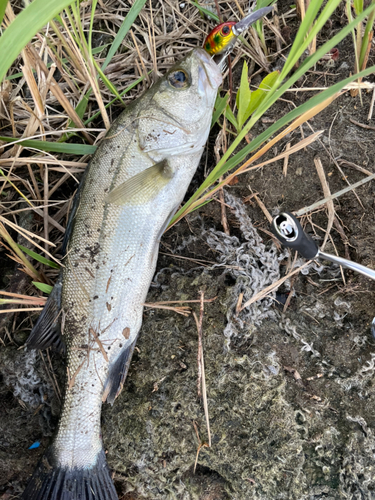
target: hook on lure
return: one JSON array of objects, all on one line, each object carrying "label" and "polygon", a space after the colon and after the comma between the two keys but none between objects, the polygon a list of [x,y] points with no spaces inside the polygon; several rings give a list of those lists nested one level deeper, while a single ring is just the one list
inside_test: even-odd
[{"label": "hook on lure", "polygon": [[224,66],[226,58],[233,48],[239,36],[255,22],[263,17],[272,11],[274,7],[265,7],[252,12],[238,22],[232,21],[228,21],[220,24],[211,31],[204,42],[204,49],[212,56],[213,56],[216,63],[221,68]]},{"label": "hook on lure", "polygon": [[271,227],[273,233],[284,246],[291,248],[297,251],[305,258],[309,260],[318,258],[326,260],[337,264],[360,273],[370,278],[375,280],[375,271],[367,267],[343,258],[323,252],[319,249],[315,241],[308,235],[304,232],[298,220],[291,213],[285,212],[274,217]]}]

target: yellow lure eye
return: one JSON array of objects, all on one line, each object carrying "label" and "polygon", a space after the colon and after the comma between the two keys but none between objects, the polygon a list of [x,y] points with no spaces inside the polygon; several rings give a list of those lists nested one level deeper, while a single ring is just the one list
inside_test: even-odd
[{"label": "yellow lure eye", "polygon": [[222,36],[227,36],[230,32],[230,27],[228,25],[224,25],[221,31]]}]

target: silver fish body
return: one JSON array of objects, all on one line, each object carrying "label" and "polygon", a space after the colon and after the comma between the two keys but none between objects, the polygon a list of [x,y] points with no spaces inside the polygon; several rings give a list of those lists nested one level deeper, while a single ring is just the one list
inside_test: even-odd
[{"label": "silver fish body", "polygon": [[55,341],[56,314],[63,318],[63,337],[67,346],[68,378],[63,408],[56,437],[34,474],[22,498],[31,500],[78,499],[94,498],[100,500],[117,498],[105,460],[100,433],[100,414],[103,401],[113,402],[122,388],[142,320],[143,305],[156,265],[160,237],[181,202],[199,162],[209,131],[216,94],[222,78],[218,67],[202,49],[195,49],[174,67],[147,92],[124,111],[112,126],[91,161],[80,191],[78,206],[75,212],[62,275],[31,334],[28,345],[34,348],[46,347]]}]

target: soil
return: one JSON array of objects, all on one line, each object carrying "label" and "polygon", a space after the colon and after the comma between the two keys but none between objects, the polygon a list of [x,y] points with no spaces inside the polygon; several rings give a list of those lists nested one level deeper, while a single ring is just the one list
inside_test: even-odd
[{"label": "soil", "polygon": [[[120,499],[258,499],[375,499],[375,387],[373,379],[375,368],[375,341],[370,329],[375,312],[375,284],[366,277],[324,262],[310,264],[306,271],[287,281],[273,295],[237,314],[235,310],[239,294],[249,297],[285,274],[295,255],[275,246],[267,219],[254,197],[246,201],[255,192],[273,216],[284,210],[296,211],[325,197],[313,160],[319,156],[332,194],[365,177],[350,162],[375,173],[374,129],[360,127],[350,120],[372,126],[367,120],[372,94],[351,97],[348,91],[303,127],[295,131],[269,153],[270,159],[283,151],[287,143],[295,144],[313,131],[324,130],[319,140],[289,157],[287,175],[283,175],[283,159],[239,177],[239,182],[227,188],[225,198],[230,235],[223,234],[220,204],[215,200],[168,231],[162,241],[157,272],[150,289],[148,302],[199,299],[199,292],[212,301],[204,305],[203,342],[212,446],[207,448],[208,437],[202,400],[197,394],[197,330],[193,315],[186,317],[162,309],[146,309],[141,334],[124,390],[113,406],[104,406],[102,414],[104,444]],[[50,381],[51,371],[44,353],[31,356],[18,348],[25,341],[25,316],[18,316],[18,336],[1,348],[0,428],[0,499],[17,498],[47,445],[58,420],[59,401]],[[344,256],[369,267],[375,268],[375,240],[374,181],[334,200],[336,214],[346,238],[334,226],[324,251]],[[328,86],[349,75],[353,65],[352,41],[349,37],[338,45],[340,58],[332,67],[318,66],[303,82],[304,87]],[[310,92],[289,92],[252,131],[253,136],[262,132],[271,122],[307,100]],[[321,245],[328,220],[326,207],[321,207],[302,222]],[[55,378],[62,388],[65,368],[58,355],[51,353]],[[208,169],[214,165],[214,146],[219,127],[213,128],[207,148]],[[202,182],[205,169],[205,157],[187,196]],[[14,268],[7,260],[3,285]],[[234,83],[238,82],[240,68],[234,72]],[[199,303],[192,308],[199,315]],[[196,472],[193,467],[199,450]],[[28,449],[36,441],[40,447]],[[374,64],[372,52],[368,65]]]}]

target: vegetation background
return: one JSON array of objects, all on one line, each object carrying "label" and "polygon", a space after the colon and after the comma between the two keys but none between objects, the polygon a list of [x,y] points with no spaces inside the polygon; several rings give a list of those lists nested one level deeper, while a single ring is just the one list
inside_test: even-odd
[{"label": "vegetation background", "polygon": [[[295,211],[325,249],[374,268],[374,126],[372,122],[374,95],[372,27],[375,3],[330,1],[292,4],[279,1],[273,15],[248,31],[234,53],[218,100],[212,131],[203,159],[174,225],[164,236],[157,272],[149,295],[142,335],[124,391],[114,407],[103,410],[103,436],[120,498],[276,499],[281,498],[372,498],[374,494],[374,385],[375,353],[370,324],[374,315],[374,284],[365,278],[327,264],[305,263],[297,256],[281,250],[269,232],[269,218],[283,210]],[[60,248],[74,192],[90,157],[112,120],[175,62],[193,48],[200,45],[219,19],[240,19],[248,8],[247,2],[103,1],[64,2],[35,0],[30,3],[0,2],[1,31],[0,46],[0,140],[1,195],[0,218],[1,314],[1,389],[0,490],[2,499],[17,498],[53,433],[58,417],[64,382],[64,363],[55,353],[28,353],[21,348],[58,274]],[[200,294],[215,301],[204,303],[203,342],[206,371],[206,399],[196,396],[198,337],[190,305],[198,316]],[[359,70],[364,78],[360,83],[353,83]],[[203,403],[207,402],[210,430]]]}]

